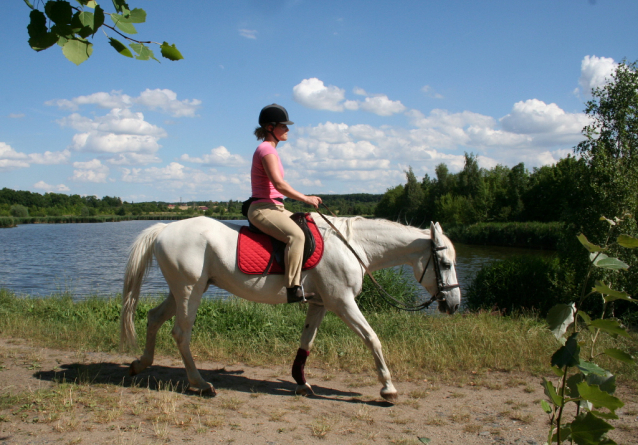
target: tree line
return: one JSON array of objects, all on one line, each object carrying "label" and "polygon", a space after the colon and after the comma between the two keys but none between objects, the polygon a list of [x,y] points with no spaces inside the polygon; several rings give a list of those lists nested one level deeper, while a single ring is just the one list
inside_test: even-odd
[{"label": "tree line", "polygon": [[435,178],[426,174],[420,181],[410,167],[406,174],[407,183],[388,189],[375,209],[375,216],[421,225],[427,224],[431,221],[468,225],[480,222],[518,222],[529,221],[546,222],[559,221],[580,207],[581,179],[586,169],[584,159],[568,156],[556,164],[528,170],[522,162],[511,168],[501,165],[488,169],[479,167],[477,155],[466,153],[464,169],[457,173],[450,173],[446,164],[439,164],[435,169]]}]

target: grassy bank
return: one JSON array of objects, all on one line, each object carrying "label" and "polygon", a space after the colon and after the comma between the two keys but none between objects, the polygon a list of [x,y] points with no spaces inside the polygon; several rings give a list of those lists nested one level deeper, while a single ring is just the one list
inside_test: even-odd
[{"label": "grassy bank", "polygon": [[561,224],[557,222],[544,223],[536,222],[511,222],[509,223],[479,223],[466,226],[451,226],[445,227],[445,234],[453,241],[468,244],[488,245],[555,250],[561,230]]},{"label": "grassy bank", "polygon": [[[549,358],[558,345],[543,323],[534,317],[503,317],[482,313],[447,316],[433,316],[392,311],[367,313],[367,319],[381,339],[386,359],[394,374],[400,378],[423,378],[433,373],[452,376],[454,372],[477,371],[491,369],[544,373],[549,370]],[[193,352],[203,359],[246,363],[252,365],[279,364],[289,365],[297,348],[301,329],[305,318],[305,308],[298,305],[267,306],[235,299],[226,302],[204,300],[199,310],[191,343]],[[78,350],[113,352],[118,351],[120,299],[91,299],[76,303],[64,296],[35,299],[19,297],[7,290],[0,290],[0,331],[2,336],[25,338],[40,346]],[[312,355],[312,366],[356,372],[373,369],[372,357],[359,338],[349,330],[341,320],[329,313],[320,328]],[[170,331],[173,324],[169,320],[158,335],[158,354],[179,357]],[[136,321],[139,338],[145,338],[146,312],[158,303],[158,299],[146,298],[141,301],[136,314]],[[620,369],[616,363],[600,363],[627,378],[637,380],[638,373],[623,364]],[[634,335],[620,347],[635,353],[638,349],[638,336]]]}]

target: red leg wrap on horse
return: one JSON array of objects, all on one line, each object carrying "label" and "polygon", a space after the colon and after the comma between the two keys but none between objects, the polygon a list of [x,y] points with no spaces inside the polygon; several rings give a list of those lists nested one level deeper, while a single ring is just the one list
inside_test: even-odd
[{"label": "red leg wrap on horse", "polygon": [[306,381],[304,373],[304,369],[307,358],[310,352],[299,348],[295,359],[293,363],[292,370],[292,376],[298,385],[305,385]]}]

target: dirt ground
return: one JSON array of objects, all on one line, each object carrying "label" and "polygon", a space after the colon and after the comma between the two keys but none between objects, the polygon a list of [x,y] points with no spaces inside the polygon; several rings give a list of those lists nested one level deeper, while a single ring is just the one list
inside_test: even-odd
[{"label": "dirt ground", "polygon": [[[380,385],[372,374],[356,375],[313,368],[311,354],[306,374],[316,396],[302,397],[294,395],[295,385],[286,367],[253,367],[210,362],[198,362],[203,377],[215,385],[218,393],[215,398],[205,398],[184,392],[185,374],[180,360],[160,357],[153,366],[134,379],[128,377],[128,366],[134,357],[114,354],[55,350],[31,346],[22,339],[0,339],[0,444],[161,444],[165,443],[302,444],[519,444],[544,444],[547,436],[547,419],[538,402],[544,397],[539,378],[524,374],[493,372],[460,376],[457,381],[444,381],[436,376],[422,381],[395,381],[401,399],[393,406],[379,397]],[[610,435],[618,444],[638,444],[638,397],[626,388],[618,388],[625,406],[617,412],[620,418],[612,423],[617,427]]]}]

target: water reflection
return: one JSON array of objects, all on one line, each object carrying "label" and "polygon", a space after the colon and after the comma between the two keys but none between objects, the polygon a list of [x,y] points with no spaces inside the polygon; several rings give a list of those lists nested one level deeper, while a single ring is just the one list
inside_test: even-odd
[{"label": "water reflection", "polygon": [[[73,224],[39,224],[23,225],[10,229],[0,229],[0,287],[9,288],[17,293],[35,296],[46,296],[67,291],[79,300],[88,296],[112,296],[122,291],[124,269],[128,255],[128,248],[139,233],[146,228],[157,223],[157,221],[128,221],[113,223]],[[547,255],[552,253],[523,249],[455,244],[457,255],[457,276],[463,293],[467,290],[472,278],[484,264],[513,255]],[[142,288],[144,294],[167,294],[167,286],[158,268],[153,266]],[[228,296],[227,292],[212,286],[204,296],[210,298],[222,298]],[[245,224],[245,221],[233,221],[238,224]],[[405,276],[413,277],[411,271]]]}]

